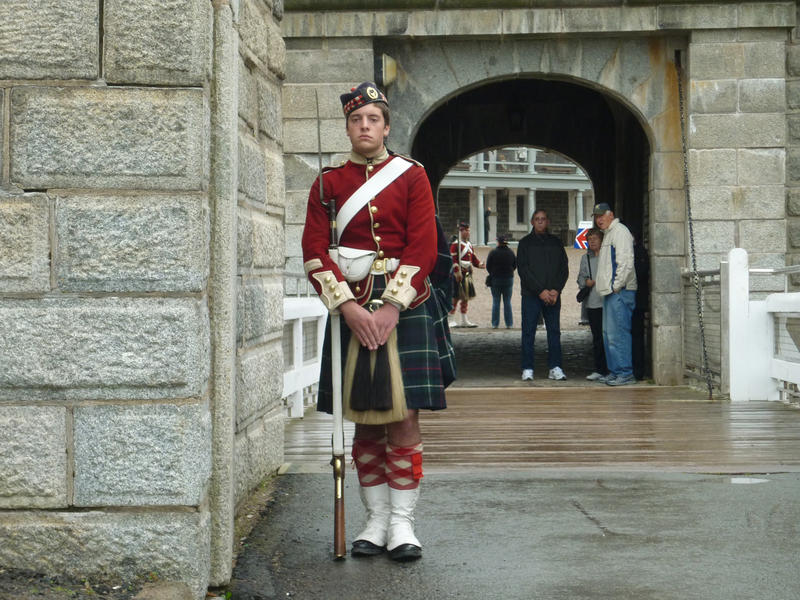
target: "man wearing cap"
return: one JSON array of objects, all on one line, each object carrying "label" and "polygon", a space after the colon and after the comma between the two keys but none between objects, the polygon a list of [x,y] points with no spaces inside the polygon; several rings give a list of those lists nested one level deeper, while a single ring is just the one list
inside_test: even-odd
[{"label": "man wearing cap", "polygon": [[548,349],[548,379],[565,380],[566,376],[561,368],[562,354],[560,339],[560,320],[561,294],[569,275],[568,259],[563,245],[557,237],[549,233],[549,219],[546,211],[539,209],[531,217],[532,231],[519,241],[517,253],[517,267],[521,285],[522,303],[521,307],[522,333],[521,337],[522,381],[534,380],[534,349],[536,330],[540,313],[543,317],[546,329]]},{"label": "man wearing cap", "polygon": [[600,380],[611,386],[627,385],[635,382],[632,368],[631,339],[631,321],[635,303],[637,281],[634,265],[634,241],[629,229],[616,218],[608,203],[599,203],[594,206],[593,211],[597,225],[604,233],[595,279],[597,292],[603,297],[603,334],[605,354],[609,374]]},{"label": "man wearing cap", "polygon": [[[391,558],[403,562],[421,557],[421,544],[414,534],[413,523],[422,472],[422,443],[418,418],[418,409],[445,409],[444,388],[453,380],[455,368],[446,323],[446,310],[439,306],[428,277],[437,261],[437,232],[434,202],[425,170],[419,163],[387,151],[384,142],[390,130],[388,100],[374,83],[366,82],[340,96],[352,149],[348,162],[337,168],[325,168],[310,190],[302,242],[306,274],[328,309],[342,314],[342,356],[346,358],[343,379],[344,416],[356,422],[352,453],[360,485],[360,494],[367,513],[366,527],[354,540],[351,552],[355,557],[379,554],[387,550]],[[330,339],[327,331],[318,398],[318,410],[332,413]],[[330,232],[328,206],[335,201],[338,253],[329,254]],[[404,415],[390,422],[379,418],[384,410],[401,410]]]},{"label": "man wearing cap", "polygon": [[467,317],[469,300],[476,295],[473,278],[473,267],[484,268],[484,263],[479,260],[470,241],[470,225],[465,222],[460,222],[458,227],[459,231],[458,239],[451,244],[450,252],[454,265],[454,275],[456,283],[454,290],[453,305],[450,314],[454,318],[460,302],[460,321],[450,320],[450,327],[478,327],[475,323],[470,322]]}]

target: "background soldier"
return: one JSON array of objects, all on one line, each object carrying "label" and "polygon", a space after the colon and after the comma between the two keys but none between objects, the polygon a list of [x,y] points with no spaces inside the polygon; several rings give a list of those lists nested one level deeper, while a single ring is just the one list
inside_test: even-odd
[{"label": "background soldier", "polygon": [[454,317],[460,301],[460,321],[456,322],[454,318],[449,323],[451,327],[478,327],[475,323],[470,322],[467,317],[469,299],[475,297],[476,293],[473,278],[473,267],[485,268],[485,264],[477,258],[470,240],[470,225],[465,222],[459,222],[459,238],[451,244],[450,251],[454,265],[454,275],[456,283],[453,296],[453,307],[449,314]]},{"label": "background soldier", "polygon": [[[354,556],[379,554],[387,548],[393,560],[412,560],[421,557],[421,545],[412,528],[422,472],[422,443],[418,419],[418,409],[445,409],[444,388],[454,379],[454,365],[445,316],[431,291],[429,277],[437,258],[437,233],[432,192],[423,166],[388,152],[383,142],[390,131],[388,101],[374,83],[366,82],[341,96],[347,131],[353,149],[345,165],[324,171],[322,199],[318,179],[310,191],[302,243],[306,273],[328,309],[340,311],[343,317],[341,348],[348,358],[344,373],[344,414],[356,422],[352,453],[360,484],[359,491],[367,513],[367,526],[354,540],[351,552]],[[331,412],[330,352],[324,352],[317,410]],[[329,224],[327,205],[336,202],[340,246],[336,261],[328,254]],[[358,207],[357,190],[372,179],[382,182],[379,191],[369,190]],[[405,416],[382,425],[381,412],[394,413],[399,409]],[[408,164],[403,171],[387,182],[381,172]],[[324,344],[330,347],[329,334]]]}]

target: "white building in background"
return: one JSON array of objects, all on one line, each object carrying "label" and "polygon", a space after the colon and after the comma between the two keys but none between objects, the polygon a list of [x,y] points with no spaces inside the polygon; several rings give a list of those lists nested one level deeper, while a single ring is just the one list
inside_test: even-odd
[{"label": "white building in background", "polygon": [[[560,204],[567,205],[557,214],[551,214],[551,220],[558,230],[575,233],[581,221],[590,220],[594,196],[591,182],[581,168],[562,155],[548,150],[529,147],[505,147],[477,153],[454,166],[441,183],[440,189],[469,189],[468,219],[471,225],[474,242],[478,244],[491,243],[498,232],[510,233],[513,239],[518,239],[530,231],[530,216],[537,207],[537,193],[560,192]],[[451,207],[440,195],[439,210],[447,230],[449,224],[447,216],[455,214],[467,217],[467,207]],[[492,211],[487,220],[490,234],[486,236],[484,215],[487,208]],[[546,194],[552,201],[554,194]],[[565,233],[567,239],[571,234]]]}]

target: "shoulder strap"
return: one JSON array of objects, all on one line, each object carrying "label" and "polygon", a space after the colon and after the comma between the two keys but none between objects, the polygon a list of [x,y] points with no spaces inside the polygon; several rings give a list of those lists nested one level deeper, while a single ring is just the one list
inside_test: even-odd
[{"label": "shoulder strap", "polygon": [[410,167],[412,163],[399,157],[395,157],[373,177],[369,179],[350,196],[337,215],[337,228],[340,237],[353,217],[374,197],[389,185]]}]

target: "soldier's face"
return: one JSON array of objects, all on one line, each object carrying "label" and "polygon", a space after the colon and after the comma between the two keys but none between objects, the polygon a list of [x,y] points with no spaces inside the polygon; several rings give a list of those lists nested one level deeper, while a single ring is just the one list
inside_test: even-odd
[{"label": "soldier's face", "polygon": [[347,118],[346,131],[354,151],[366,157],[373,157],[383,148],[384,138],[388,135],[390,127],[385,122],[382,111],[375,103],[370,103],[350,113]]}]

